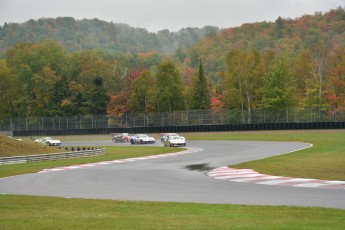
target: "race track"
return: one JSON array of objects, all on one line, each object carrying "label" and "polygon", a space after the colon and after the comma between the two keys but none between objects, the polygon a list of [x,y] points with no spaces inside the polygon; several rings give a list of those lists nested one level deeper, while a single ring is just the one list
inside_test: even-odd
[{"label": "race track", "polygon": [[[268,205],[310,206],[336,208],[345,209],[345,190],[263,185],[218,180],[207,176],[207,172],[215,168],[289,152],[309,147],[309,144],[302,143],[282,142],[227,141],[189,141],[187,146],[204,149],[203,151],[165,157],[121,162],[122,163],[100,165],[53,172],[28,174],[0,179],[0,193],[79,198],[86,198],[145,201],[188,202],[208,203],[231,204]],[[95,142],[77,142],[64,143],[64,145],[84,146],[89,145],[120,145],[107,141],[99,141]]]}]

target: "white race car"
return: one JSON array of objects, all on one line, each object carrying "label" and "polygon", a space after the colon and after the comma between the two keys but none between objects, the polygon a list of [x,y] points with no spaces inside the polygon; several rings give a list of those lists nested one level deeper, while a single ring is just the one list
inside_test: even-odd
[{"label": "white race car", "polygon": [[34,140],[34,141],[32,142],[37,143],[49,146],[59,146],[61,145],[61,141],[59,140],[54,139],[50,137],[41,137],[39,138]]},{"label": "white race car", "polygon": [[176,133],[165,133],[161,134],[161,142],[164,143],[165,143],[166,139],[167,141],[168,136],[180,136]]},{"label": "white race car", "polygon": [[155,143],[155,139],[152,137],[147,136],[149,135],[143,134],[137,134],[133,136],[132,136],[130,141],[132,145],[133,144],[137,144],[135,143],[144,144],[151,144]]},{"label": "white race car", "polygon": [[169,147],[178,146],[186,146],[186,139],[184,137],[175,135],[171,135],[173,136],[168,136],[164,143],[165,146],[171,146]]}]

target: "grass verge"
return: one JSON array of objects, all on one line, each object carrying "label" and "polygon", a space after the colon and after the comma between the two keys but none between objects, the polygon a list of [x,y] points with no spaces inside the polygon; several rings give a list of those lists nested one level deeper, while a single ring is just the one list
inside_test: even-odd
[{"label": "grass verge", "polygon": [[44,197],[0,195],[1,211],[0,228],[9,230],[14,229],[269,229],[316,229],[342,229],[345,225],[344,210],[320,208],[305,208],[281,206],[274,207],[262,206],[221,205],[205,204],[183,203],[137,202],[84,199],[72,199]]},{"label": "grass verge", "polygon": [[205,133],[186,135],[188,140],[241,140],[264,141],[281,141],[304,142],[313,144],[314,147],[291,153],[244,163],[230,166],[236,168],[249,168],[261,173],[272,175],[308,178],[331,180],[341,180],[345,181],[345,130],[323,130],[321,131],[276,131],[252,132],[240,133],[242,132],[214,133],[211,134]]},{"label": "grass verge", "polygon": [[0,167],[0,178],[5,177],[23,174],[29,173],[33,173],[43,170],[41,169],[52,168],[62,166],[90,163],[105,161],[137,157],[162,154],[176,152],[184,150],[183,148],[164,148],[147,146],[143,147],[137,146],[111,146],[106,148],[106,154],[104,155],[92,157],[78,158],[60,160],[52,161],[47,161],[24,163],[20,164],[2,165]]}]

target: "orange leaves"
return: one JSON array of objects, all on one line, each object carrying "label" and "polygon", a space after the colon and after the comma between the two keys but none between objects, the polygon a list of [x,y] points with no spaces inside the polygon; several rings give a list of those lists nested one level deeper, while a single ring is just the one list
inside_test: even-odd
[{"label": "orange leaves", "polygon": [[338,102],[338,97],[336,95],[332,94],[330,95],[328,95],[327,98],[328,101],[331,105],[336,104],[337,100]]},{"label": "orange leaves", "polygon": [[130,81],[132,81],[136,79],[141,76],[144,71],[142,68],[141,70],[139,70],[131,71],[131,72],[128,78],[129,78]]},{"label": "orange leaves", "polygon": [[211,98],[210,100],[211,110],[215,112],[220,112],[224,107],[224,102],[222,100],[222,95],[217,95],[212,97]]},{"label": "orange leaves", "polygon": [[345,58],[344,49],[339,49],[336,58],[335,66],[330,70],[328,79],[329,81],[327,89],[327,96],[326,96],[328,104],[330,105],[332,112],[336,112],[345,110],[345,69],[344,64],[345,66]]},{"label": "orange leaves", "polygon": [[110,100],[107,106],[106,112],[110,115],[120,116],[124,114],[128,111],[127,108],[128,100],[128,96],[126,92],[122,91],[121,92],[115,95],[110,95]]},{"label": "orange leaves", "polygon": [[156,51],[150,51],[148,52],[140,52],[138,53],[138,57],[143,58],[147,58],[151,57],[155,55],[159,55],[160,54]]}]

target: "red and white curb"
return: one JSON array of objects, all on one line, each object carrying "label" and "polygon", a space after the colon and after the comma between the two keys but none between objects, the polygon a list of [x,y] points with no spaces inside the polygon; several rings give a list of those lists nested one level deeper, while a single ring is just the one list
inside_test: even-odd
[{"label": "red and white curb", "polygon": [[174,156],[203,151],[203,149],[202,148],[188,147],[186,148],[188,149],[180,152],[164,154],[155,155],[140,157],[134,158],[130,158],[118,160],[100,162],[84,164],[70,166],[58,167],[54,168],[44,169],[38,173],[54,172],[59,171],[77,169],[105,165],[116,164],[130,162],[144,160],[160,158]]},{"label": "red and white curb", "polygon": [[209,175],[207,176],[217,179],[221,180],[225,180],[235,182],[249,183],[265,185],[272,185],[291,186],[296,187],[317,188],[340,189],[345,189],[345,181],[331,181],[314,179],[296,178],[287,177],[279,176],[273,176],[269,175],[261,174],[250,169],[236,169],[225,166],[223,167],[214,169],[206,174]]}]

